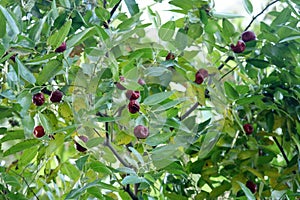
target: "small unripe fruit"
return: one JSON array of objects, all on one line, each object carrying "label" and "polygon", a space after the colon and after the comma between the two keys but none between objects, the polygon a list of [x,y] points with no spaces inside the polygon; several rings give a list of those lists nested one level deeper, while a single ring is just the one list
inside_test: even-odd
[{"label": "small unripe fruit", "polygon": [[44,104],[45,100],[44,94],[42,93],[38,93],[34,94],[32,98],[32,102],[37,106],[40,106]]},{"label": "small unripe fruit", "polygon": [[139,139],[144,139],[148,137],[149,135],[149,131],[147,127],[140,125],[139,125],[135,127],[134,130],[134,135]]},{"label": "small unripe fruit", "polygon": [[196,73],[195,76],[195,81],[194,82],[198,84],[202,84],[204,80],[203,76],[199,73]]},{"label": "small unripe fruit", "polygon": [[[75,141],[75,146],[78,151],[83,152],[87,151],[87,149],[86,148],[82,146],[78,143]],[[88,140],[88,138],[86,136],[80,135],[82,136],[78,136],[85,144]]]},{"label": "small unripe fruit", "polygon": [[140,96],[140,92],[138,91],[128,90],[126,93],[126,97],[130,100],[135,100],[139,98]]},{"label": "small unripe fruit", "polygon": [[138,79],[138,83],[143,86],[144,85],[147,83],[142,79],[140,79],[142,78]]},{"label": "small unripe fruit", "polygon": [[50,101],[54,103],[59,102],[62,100],[63,94],[60,90],[56,90],[52,92],[50,96]]},{"label": "small unripe fruit", "polygon": [[56,53],[60,53],[65,51],[66,49],[66,42],[63,42],[55,51]]},{"label": "small unripe fruit", "polygon": [[239,40],[236,45],[231,44],[231,48],[233,52],[238,53],[242,53],[246,48],[246,46],[244,42],[245,41]]},{"label": "small unripe fruit", "polygon": [[43,126],[36,126],[34,129],[33,133],[36,138],[40,138],[44,136],[45,134],[45,132]]},{"label": "small unripe fruit", "polygon": [[252,125],[250,124],[244,124],[243,127],[244,130],[247,135],[249,135],[253,133],[254,129]]},{"label": "small unripe fruit", "polygon": [[122,76],[120,76],[120,81],[120,82],[116,82],[117,83],[115,83],[117,88],[121,90],[126,90],[126,88],[120,83],[121,82],[124,82],[125,80],[126,79]]},{"label": "small unripe fruit", "polygon": [[175,59],[175,55],[173,53],[169,52],[166,57],[166,60],[174,60]]},{"label": "small unripe fruit", "polygon": [[244,42],[246,42],[251,41],[256,39],[256,36],[254,32],[250,31],[246,31],[242,33],[241,37]]},{"label": "small unripe fruit", "polygon": [[135,100],[130,100],[130,101],[128,105],[128,109],[130,113],[135,114],[135,113],[139,112],[140,108],[140,107],[139,103]]},{"label": "small unripe fruit", "polygon": [[250,191],[254,194],[257,190],[257,185],[250,180],[249,179],[246,183],[246,187],[250,189]]}]

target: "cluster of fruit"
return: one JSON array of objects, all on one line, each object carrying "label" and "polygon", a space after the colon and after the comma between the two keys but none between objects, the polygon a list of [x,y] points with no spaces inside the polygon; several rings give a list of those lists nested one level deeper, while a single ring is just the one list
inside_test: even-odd
[{"label": "cluster of fruit", "polygon": [[[32,102],[37,106],[42,106],[45,102],[45,97],[43,93],[41,92],[34,94],[32,98]],[[54,90],[56,91],[52,91],[50,97],[50,101],[53,103],[57,103],[61,102],[63,95],[63,93],[59,90]],[[35,127],[33,133],[35,137],[40,138],[44,136],[45,134],[45,132],[43,126],[40,125]]]},{"label": "cluster of fruit", "polygon": [[238,40],[236,44],[237,45],[231,44],[231,48],[234,53],[242,53],[246,48],[246,42],[253,41],[251,40],[256,40],[256,36],[254,32],[250,31],[247,31],[243,32],[241,36],[241,40]]}]

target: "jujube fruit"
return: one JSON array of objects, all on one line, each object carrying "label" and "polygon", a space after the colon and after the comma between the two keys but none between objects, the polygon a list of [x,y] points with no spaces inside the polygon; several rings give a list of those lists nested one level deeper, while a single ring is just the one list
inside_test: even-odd
[{"label": "jujube fruit", "polygon": [[202,68],[198,70],[195,75],[195,80],[194,82],[198,84],[202,84],[202,83],[207,76],[208,78],[208,71]]},{"label": "jujube fruit", "polygon": [[144,139],[148,137],[149,136],[149,132],[148,128],[142,125],[139,125],[135,127],[134,130],[134,135],[139,139]]},{"label": "jujube fruit", "polygon": [[126,95],[126,97],[130,100],[135,100],[139,98],[140,96],[140,92],[138,91],[128,90],[125,95]]},{"label": "jujube fruit", "polygon": [[44,104],[45,100],[44,94],[42,93],[38,93],[34,94],[32,98],[32,102],[37,106],[40,106]]},{"label": "jujube fruit", "polygon": [[174,60],[175,59],[175,55],[173,53],[169,52],[166,57],[166,60]]},{"label": "jujube fruit", "polygon": [[60,90],[56,90],[52,92],[50,96],[50,101],[54,103],[56,102],[60,102],[62,100],[63,94]]},{"label": "jujube fruit", "polygon": [[257,191],[257,185],[255,183],[250,180],[249,179],[246,183],[246,187],[249,189],[250,189],[251,192],[254,193]]},{"label": "jujube fruit", "polygon": [[44,136],[45,134],[45,132],[43,126],[39,126],[41,125],[37,126],[34,128],[34,129],[33,133],[36,138],[40,138]]},{"label": "jujube fruit", "polygon": [[239,40],[236,45],[231,44],[231,48],[233,52],[237,53],[241,53],[246,49],[246,45],[243,40]]},{"label": "jujube fruit", "polygon": [[64,52],[66,49],[66,42],[64,42],[57,48],[56,48],[55,52],[58,53]]},{"label": "jujube fruit", "polygon": [[139,103],[135,100],[130,100],[130,101],[128,105],[128,109],[130,113],[135,114],[135,113],[139,112],[140,108],[140,107]]},{"label": "jujube fruit", "polygon": [[250,31],[246,31],[242,33],[241,37],[244,42],[246,42],[251,41],[256,39],[256,36],[254,32]]},{"label": "jujube fruit", "polygon": [[[86,148],[82,146],[78,143],[75,141],[75,146],[78,151],[83,152],[87,151],[87,149]],[[86,136],[82,135],[77,137],[79,137],[79,139],[81,139],[85,144],[88,140],[88,138]]]},{"label": "jujube fruit", "polygon": [[244,124],[243,127],[244,130],[247,135],[249,135],[253,133],[254,129],[252,125],[250,124]]}]

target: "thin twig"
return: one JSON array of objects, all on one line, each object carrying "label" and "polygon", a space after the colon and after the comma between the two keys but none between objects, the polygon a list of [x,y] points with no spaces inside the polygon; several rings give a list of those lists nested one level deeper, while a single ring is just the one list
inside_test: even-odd
[{"label": "thin twig", "polygon": [[199,104],[197,101],[190,109],[185,112],[187,113],[185,113],[180,117],[180,121],[184,120],[184,119],[190,115],[199,105]]},{"label": "thin twig", "polygon": [[10,171],[21,177],[22,179],[25,183],[29,189],[33,194],[37,200],[39,200],[38,196],[36,194],[30,186],[24,177],[16,172],[15,172],[12,170]]},{"label": "thin twig", "polygon": [[252,19],[248,25],[244,30],[245,31],[247,31],[250,27],[252,24],[257,18],[258,17],[264,13],[269,7],[278,2],[280,1],[278,0],[276,0],[272,2],[267,5],[266,6],[262,11],[252,18]]},{"label": "thin twig", "polygon": [[125,191],[129,194],[132,199],[133,200],[138,200],[138,197],[131,191],[130,186],[131,185],[126,185],[124,188]]},{"label": "thin twig", "polygon": [[278,147],[282,154],[288,166],[289,162],[289,161],[285,152],[284,151],[283,147],[281,146],[279,142],[275,136],[272,137]]}]

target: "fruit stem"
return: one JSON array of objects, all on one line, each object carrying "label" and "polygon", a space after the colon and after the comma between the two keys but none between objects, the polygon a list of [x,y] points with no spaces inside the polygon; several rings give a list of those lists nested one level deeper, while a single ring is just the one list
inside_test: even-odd
[{"label": "fruit stem", "polygon": [[285,152],[284,151],[283,147],[281,146],[279,142],[275,136],[272,137],[278,147],[282,154],[284,158],[284,161],[285,159],[287,166],[289,163],[289,161]]}]

